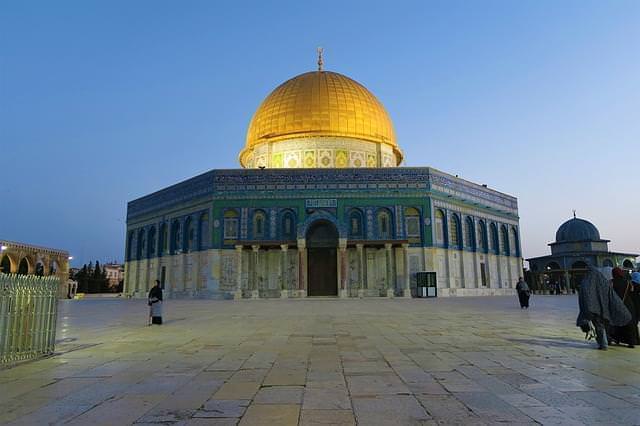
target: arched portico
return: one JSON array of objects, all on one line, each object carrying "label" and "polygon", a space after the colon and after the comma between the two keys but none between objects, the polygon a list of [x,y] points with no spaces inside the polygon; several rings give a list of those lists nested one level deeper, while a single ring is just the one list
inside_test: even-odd
[{"label": "arched portico", "polygon": [[321,219],[314,222],[309,226],[305,236],[306,242],[308,261],[307,269],[308,285],[307,292],[308,296],[338,296],[338,256],[337,256],[339,232],[334,223],[325,219]]}]

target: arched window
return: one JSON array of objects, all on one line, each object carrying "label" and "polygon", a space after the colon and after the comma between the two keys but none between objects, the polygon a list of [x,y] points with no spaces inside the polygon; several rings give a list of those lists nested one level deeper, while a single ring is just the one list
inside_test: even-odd
[{"label": "arched window", "polygon": [[352,237],[360,238],[364,236],[363,221],[363,217],[362,212],[358,209],[352,209],[349,215],[349,235]]},{"label": "arched window", "polygon": [[441,210],[436,210],[435,215],[435,239],[437,244],[442,245],[446,245],[445,224],[445,213]]},{"label": "arched window", "polygon": [[407,237],[414,238],[418,238],[421,236],[420,227],[420,215],[419,211],[415,208],[410,207],[405,209],[405,223],[406,233]]},{"label": "arched window", "polygon": [[185,220],[185,235],[184,248],[186,252],[190,252],[194,250],[196,242],[196,233],[194,224],[191,215]]},{"label": "arched window", "polygon": [[208,213],[201,213],[199,220],[200,225],[199,240],[199,249],[205,249],[209,248],[210,242],[209,218]]},{"label": "arched window", "polygon": [[127,253],[126,257],[128,261],[132,260],[133,259],[134,247],[134,240],[135,242],[134,235],[135,235],[133,231],[130,231],[127,240]]},{"label": "arched window", "polygon": [[487,231],[486,227],[486,223],[482,220],[481,219],[478,223],[478,237],[477,246],[479,250],[487,254],[488,250]]},{"label": "arched window", "polygon": [[0,273],[5,273],[7,274],[11,273],[11,261],[8,255],[4,255],[0,263]]},{"label": "arched window", "polygon": [[266,216],[264,212],[260,210],[256,210],[253,215],[253,239],[265,239],[265,230]]},{"label": "arched window", "polygon": [[509,237],[507,229],[505,225],[501,225],[500,230],[501,237],[502,249],[501,251],[503,255],[508,256],[510,253],[509,241]]},{"label": "arched window", "polygon": [[44,264],[40,261],[39,260],[36,264],[35,269],[35,275],[40,276],[44,276],[45,271]]},{"label": "arched window", "polygon": [[282,217],[281,230],[282,228],[282,238],[286,240],[290,240],[294,239],[296,235],[295,230],[295,217],[292,211],[285,211]]},{"label": "arched window", "polygon": [[223,234],[225,240],[234,240],[238,239],[238,212],[235,210],[227,210],[224,214],[224,221]]},{"label": "arched window", "polygon": [[511,227],[510,238],[510,243],[511,255],[513,256],[520,257],[520,252],[519,243],[518,232],[515,227]]},{"label": "arched window", "polygon": [[168,224],[164,223],[160,226],[159,245],[159,256],[161,256],[168,251],[168,234],[167,225]]},{"label": "arched window", "polygon": [[156,230],[155,226],[152,226],[149,230],[148,232],[147,255],[148,258],[151,258],[155,256],[156,246]]},{"label": "arched window", "polygon": [[178,220],[174,220],[171,225],[171,254],[176,254],[181,252],[182,240],[181,224]]},{"label": "arched window", "polygon": [[146,239],[145,230],[141,228],[138,232],[137,247],[136,254],[136,258],[139,260],[143,258],[146,244]]},{"label": "arched window", "polygon": [[58,269],[58,264],[56,260],[53,260],[50,265],[49,275],[53,275],[57,273]]},{"label": "arched window", "polygon": [[625,259],[622,266],[626,269],[633,269],[633,264],[630,259]]},{"label": "arched window", "polygon": [[377,217],[379,238],[384,239],[392,239],[392,229],[391,216],[388,210],[382,208],[378,213]]},{"label": "arched window", "polygon": [[20,275],[27,275],[29,272],[29,263],[26,257],[24,258],[22,258],[19,264],[18,272],[16,272]]},{"label": "arched window", "polygon": [[467,216],[465,220],[465,246],[470,249],[475,250],[476,246],[474,226],[473,220],[471,217]]},{"label": "arched window", "polygon": [[449,234],[449,246],[456,248],[462,248],[461,232],[460,231],[461,227],[460,226],[460,220],[457,214],[451,214],[451,220]]},{"label": "arched window", "polygon": [[495,223],[491,223],[490,228],[490,247],[492,252],[497,255],[500,254],[499,243],[498,233],[497,226]]}]

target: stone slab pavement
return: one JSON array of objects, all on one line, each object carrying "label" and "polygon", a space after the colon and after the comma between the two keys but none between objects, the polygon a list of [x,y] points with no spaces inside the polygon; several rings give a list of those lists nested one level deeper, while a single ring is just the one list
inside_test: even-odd
[{"label": "stone slab pavement", "polygon": [[415,299],[366,299],[248,300],[238,301],[170,300],[165,303],[165,325],[147,327],[147,307],[144,300],[97,299],[60,302],[57,355],[0,371],[0,423],[15,425],[69,424],[90,425],[255,425],[519,424],[577,425],[584,424],[640,425],[640,350],[614,346],[605,352],[597,350],[574,325],[578,304],[575,296],[534,296],[530,310],[520,310],[514,297]]}]

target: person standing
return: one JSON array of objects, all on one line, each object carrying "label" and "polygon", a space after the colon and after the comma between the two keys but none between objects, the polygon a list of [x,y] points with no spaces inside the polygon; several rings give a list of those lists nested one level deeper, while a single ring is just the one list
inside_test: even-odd
[{"label": "person standing", "polygon": [[149,325],[154,324],[162,325],[162,310],[163,296],[162,291],[159,280],[155,280],[155,284],[150,291],[148,297],[148,304],[150,308],[150,314],[149,312],[150,320]]},{"label": "person standing", "polygon": [[522,277],[519,277],[519,280],[516,285],[516,289],[518,296],[521,309],[529,309],[529,300],[531,292],[528,284],[524,281]]},{"label": "person standing", "polygon": [[632,319],[636,336],[640,337],[640,333],[638,330],[638,324],[640,321],[640,272],[633,272],[631,275],[631,280],[632,286],[631,291],[631,299],[633,303],[636,315],[635,322]]},{"label": "person standing", "polygon": [[623,302],[625,306],[631,315],[631,321],[623,326],[611,327],[610,334],[610,340],[618,343],[627,344],[629,348],[633,348],[640,343],[640,337],[638,334],[637,321],[638,323],[638,313],[634,302],[633,293],[634,287],[628,278],[626,272],[622,269],[617,267],[612,270],[613,282],[613,288],[617,295]]},{"label": "person standing", "polygon": [[621,300],[616,294],[603,274],[590,264],[589,269],[587,274],[581,282],[579,290],[579,314],[575,324],[582,329],[588,328],[589,321],[592,322],[596,332],[596,340],[598,344],[598,349],[606,351],[608,344],[607,331],[607,327],[612,326],[619,326],[626,325],[631,319],[631,315]]}]

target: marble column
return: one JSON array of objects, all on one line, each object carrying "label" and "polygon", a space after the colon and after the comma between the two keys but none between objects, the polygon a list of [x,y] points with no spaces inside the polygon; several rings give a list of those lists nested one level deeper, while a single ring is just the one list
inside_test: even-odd
[{"label": "marble column", "polygon": [[564,293],[566,289],[566,291],[567,295],[569,293],[570,283],[570,274],[568,270],[565,270],[564,275],[564,282],[565,280],[564,286],[561,290],[562,293]]},{"label": "marble column", "polygon": [[252,290],[251,299],[259,299],[259,281],[260,277],[259,270],[259,255],[260,245],[252,245],[253,261],[252,286]]},{"label": "marble column", "polygon": [[306,239],[298,239],[297,243],[299,256],[299,280],[298,285],[299,297],[306,297],[307,295],[308,276],[307,263],[307,258]]},{"label": "marble column", "polygon": [[365,277],[366,269],[366,265],[364,255],[364,248],[363,244],[356,244],[356,248],[358,257],[358,276],[359,280],[358,297],[362,298],[364,295],[364,290],[366,286],[366,275]]},{"label": "marble column", "polygon": [[387,297],[394,298],[394,289],[395,285],[393,281],[392,266],[392,243],[385,243],[384,248],[385,246],[386,280],[386,289]]},{"label": "marble column", "polygon": [[290,280],[288,274],[288,246],[289,245],[285,244],[280,245],[281,250],[280,261],[280,298],[288,298],[289,294]]},{"label": "marble column", "polygon": [[243,267],[242,263],[243,247],[242,245],[235,245],[236,255],[236,261],[237,265],[236,276],[236,287],[234,295],[234,300],[238,300],[242,299],[242,273]]},{"label": "marble column", "polygon": [[409,244],[402,244],[403,275],[404,285],[403,297],[407,298],[411,298],[410,278],[409,259],[408,252]]},{"label": "marble column", "polygon": [[342,299],[348,297],[348,283],[347,260],[347,238],[340,238],[338,246],[338,279],[340,284],[339,289],[339,295]]}]

